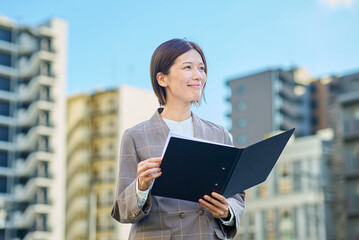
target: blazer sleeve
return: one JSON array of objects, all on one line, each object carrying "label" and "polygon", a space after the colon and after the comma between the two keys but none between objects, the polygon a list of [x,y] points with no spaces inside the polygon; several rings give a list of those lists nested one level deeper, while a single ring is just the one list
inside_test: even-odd
[{"label": "blazer sleeve", "polygon": [[[229,239],[233,238],[236,234],[239,226],[240,221],[244,213],[245,207],[244,201],[245,199],[245,192],[241,192],[227,199],[227,200],[234,213],[234,222],[235,220],[234,226],[227,226],[223,224],[222,223],[218,218],[216,222],[219,226],[219,230],[217,227],[216,235],[221,239],[227,238]],[[224,143],[229,145],[233,145],[231,138],[228,132],[228,131],[223,128],[224,136]]]},{"label": "blazer sleeve", "polygon": [[136,187],[137,175],[137,167],[139,160],[136,152],[135,145],[133,138],[130,131],[126,130],[123,135],[121,143],[119,162],[119,172],[117,181],[116,196],[114,204],[111,212],[111,216],[116,220],[122,223],[136,223],[149,214],[151,207],[151,199],[149,196],[144,206],[140,209],[137,203]]}]

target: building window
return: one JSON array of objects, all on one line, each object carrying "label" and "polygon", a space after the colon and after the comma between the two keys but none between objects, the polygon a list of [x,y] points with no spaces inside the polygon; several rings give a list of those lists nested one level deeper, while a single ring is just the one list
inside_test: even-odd
[{"label": "building window", "polygon": [[0,90],[5,91],[10,91],[10,80],[9,78],[1,77],[0,75]]},{"label": "building window", "polygon": [[288,240],[293,239],[293,223],[291,215],[289,211],[287,210],[285,210],[281,215],[280,224],[279,222],[280,238],[282,240]]},{"label": "building window", "polygon": [[0,126],[0,141],[9,141],[8,131],[8,127],[2,126]]},{"label": "building window", "polygon": [[7,178],[2,176],[0,176],[0,193],[4,193],[8,192],[6,191],[7,185]]},{"label": "building window", "polygon": [[312,116],[311,120],[312,124],[312,125],[316,126],[318,124],[318,120],[316,116]]},{"label": "building window", "polygon": [[8,167],[8,153],[4,151],[0,151],[0,167]]},{"label": "building window", "polygon": [[10,42],[12,41],[12,37],[11,30],[9,29],[0,28],[0,40]]},{"label": "building window", "polygon": [[239,102],[237,105],[238,112],[239,110],[241,112],[246,110],[246,103],[244,102]]},{"label": "building window", "polygon": [[243,118],[239,118],[241,119],[238,119],[238,127],[241,127],[242,128],[246,126],[247,124],[247,120]]},{"label": "building window", "polygon": [[244,86],[239,86],[238,88],[237,86],[236,93],[239,94],[244,94],[246,90]]},{"label": "building window", "polygon": [[243,144],[246,143],[247,139],[247,136],[242,134],[242,136],[241,134],[238,138],[238,142],[239,144]]},{"label": "building window", "polygon": [[7,116],[11,115],[10,114],[10,106],[9,102],[0,101],[0,115]]},{"label": "building window", "polygon": [[2,65],[10,67],[11,65],[11,55],[7,53],[0,52],[0,65]]}]

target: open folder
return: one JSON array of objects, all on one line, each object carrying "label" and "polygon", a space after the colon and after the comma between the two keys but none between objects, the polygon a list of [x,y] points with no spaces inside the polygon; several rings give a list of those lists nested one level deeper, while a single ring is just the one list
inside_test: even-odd
[{"label": "open folder", "polygon": [[227,198],[263,182],[266,180],[295,129],[292,129],[256,143],[245,148],[238,148],[231,146],[205,141],[201,139],[190,138],[176,134],[170,132],[164,150],[164,154],[161,166],[162,175],[154,181],[151,191],[152,195],[192,201],[196,202],[205,195],[210,195],[213,191],[222,195]]}]

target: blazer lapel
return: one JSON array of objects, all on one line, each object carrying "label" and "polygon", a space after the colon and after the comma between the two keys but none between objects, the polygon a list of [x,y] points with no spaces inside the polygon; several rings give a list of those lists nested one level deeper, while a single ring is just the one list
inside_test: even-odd
[{"label": "blazer lapel", "polygon": [[160,111],[161,113],[163,109],[161,108],[159,108],[149,120],[149,129],[151,129],[153,134],[160,136],[160,139],[163,140],[163,144],[164,144],[170,131],[167,125],[163,120],[160,114]]},{"label": "blazer lapel", "polygon": [[193,129],[194,133],[194,137],[202,139],[205,139],[206,134],[205,134],[201,120],[192,112]]}]

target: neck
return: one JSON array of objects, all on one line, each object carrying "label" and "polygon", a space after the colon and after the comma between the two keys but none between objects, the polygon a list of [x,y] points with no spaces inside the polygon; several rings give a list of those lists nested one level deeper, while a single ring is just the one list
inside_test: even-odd
[{"label": "neck", "polygon": [[189,104],[170,104],[168,101],[165,106],[163,111],[162,111],[161,115],[163,118],[171,120],[181,122],[179,121],[183,121],[191,117],[191,105]]}]

